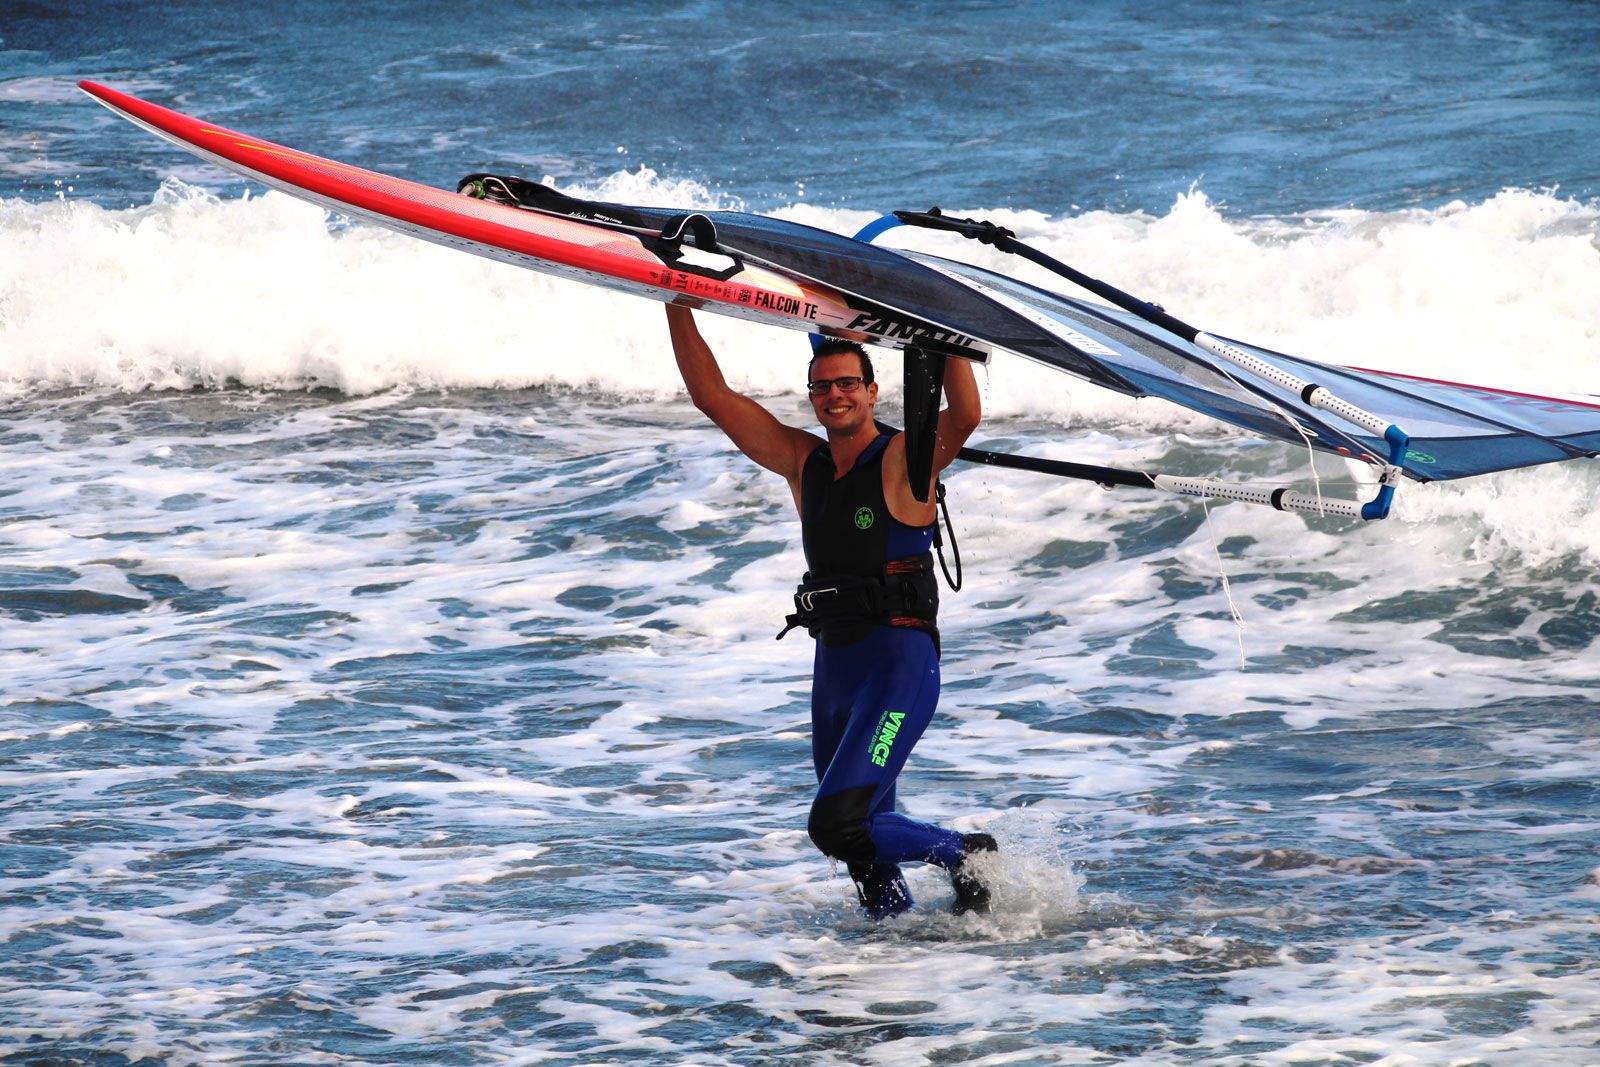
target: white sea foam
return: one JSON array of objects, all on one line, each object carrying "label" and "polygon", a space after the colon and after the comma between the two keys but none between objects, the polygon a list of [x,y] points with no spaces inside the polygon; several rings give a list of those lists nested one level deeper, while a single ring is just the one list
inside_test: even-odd
[{"label": "white sea foam", "polygon": [[[900,787],[909,814],[997,835],[994,913],[953,918],[943,872],[909,868],[918,912],[874,928],[806,837],[808,642],[771,642],[800,561],[786,488],[742,460],[684,405],[506,393],[319,397],[234,391],[113,398],[36,396],[18,409],[5,450],[8,625],[0,648],[6,846],[18,860],[0,875],[0,915],[25,978],[0,968],[0,993],[26,1012],[0,1022],[0,1040],[98,1044],[197,1065],[275,1040],[315,1059],[282,1019],[338,1019],[350,1044],[322,1055],[329,1063],[429,1058],[440,1040],[466,1044],[479,1059],[670,1060],[677,1018],[697,1021],[697,1061],[736,1063],[771,1053],[822,1064],[935,1058],[1083,1062],[1126,1040],[1170,1058],[1198,1042],[1213,1063],[1421,1054],[1444,1027],[1452,1056],[1514,1067],[1520,1042],[1553,1063],[1582,1045],[1595,979],[1574,963],[1594,896],[1582,803],[1552,813],[1539,790],[1585,790],[1600,759],[1581,699],[1593,637],[1550,643],[1546,622],[1582,623],[1589,577],[1464,557],[1447,531],[1402,525],[1403,552],[1374,527],[1340,537],[1291,517],[1217,508],[1215,534],[1248,618],[1249,670],[1237,671],[1209,535],[1189,504],[968,468],[951,475],[972,586],[947,601],[945,697]],[[1177,1005],[1200,1028],[1170,1041],[1139,1020]],[[1564,849],[1584,857],[1570,886],[1535,884]],[[1073,429],[1068,442],[1091,456],[1125,446],[1113,433]],[[1162,443],[1189,462],[1226,453],[1226,438]],[[29,593],[102,597],[85,612]],[[1488,898],[1498,914],[1455,918]],[[1234,1055],[1241,1033],[1266,1043]]]}]

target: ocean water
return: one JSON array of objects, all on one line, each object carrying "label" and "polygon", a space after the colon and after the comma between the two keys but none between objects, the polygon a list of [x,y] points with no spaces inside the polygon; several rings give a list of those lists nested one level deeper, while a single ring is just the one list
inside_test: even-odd
[{"label": "ocean water", "polygon": [[[807,841],[809,640],[773,642],[802,562],[787,489],[743,459],[683,398],[656,304],[544,278],[346,222],[208,167],[111,115],[72,87],[84,76],[295,147],[441,186],[472,170],[511,170],[583,195],[770,212],[848,233],[882,210],[933,204],[1002,221],[1056,255],[1215,331],[1321,359],[1535,391],[1600,393],[1600,8],[1572,3],[963,4],[391,5],[361,14],[319,3],[55,6],[8,0],[0,25],[0,1064],[1178,1064],[1589,1065],[1600,1056],[1600,466],[1581,461],[1451,484],[1403,487],[1392,519],[1368,526],[958,466],[947,476],[968,584],[946,598],[943,707],[901,782],[908,813],[999,838],[994,914],[954,918],[940,872],[910,869],[918,911],[876,926],[857,914],[850,885]],[[976,444],[1042,455],[1352,491],[1349,471],[1150,401],[1128,401],[1002,355],[980,376],[987,413]],[[804,420],[802,338],[703,317],[730,378],[787,420]],[[1014,271],[991,251],[897,231],[893,239]]]}]

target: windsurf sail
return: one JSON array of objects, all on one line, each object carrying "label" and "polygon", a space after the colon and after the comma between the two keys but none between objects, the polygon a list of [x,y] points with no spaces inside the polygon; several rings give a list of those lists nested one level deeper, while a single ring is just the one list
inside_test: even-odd
[{"label": "windsurf sail", "polygon": [[[1137,299],[1028,247],[1003,228],[969,219],[950,219],[936,210],[888,215],[852,238],[784,220],[735,212],[705,211],[721,248],[904,312],[1129,396],[1162,398],[1263,436],[1370,464],[1378,477],[1378,495],[1364,506],[1329,500],[1283,487],[1240,486],[1219,481],[963,450],[965,460],[1092,480],[1104,485],[1142,485],[1192,495],[1207,495],[1367,519],[1384,518],[1400,475],[1421,482],[1459,478],[1600,454],[1600,398],[1550,397],[1317,362],[1197,330],[1149,302]],[[1115,305],[1075,298],[949,258],[873,245],[870,240],[896,224],[930,226],[959,233],[1037,262]],[[532,210],[579,217],[642,234],[655,233],[675,216],[671,210],[578,200],[521,179],[501,179],[507,202]]]},{"label": "windsurf sail", "polygon": [[[1405,474],[1419,481],[1446,480],[1600,454],[1600,398],[1548,397],[1319,362],[1204,333],[1153,305],[1091,278],[1018,241],[1008,230],[972,220],[949,221],[935,212],[896,212],[898,222],[954,230],[1040,264],[1120,306],[1114,309],[1071,298],[966,264],[908,251],[906,256],[961,276],[981,290],[1047,316],[1086,338],[1098,355],[1146,395],[1159,396],[1270,437],[1298,444],[1302,428],[1316,431],[1310,443],[1323,451],[1381,461],[1393,444],[1374,430],[1377,425],[1405,426],[1410,446],[1397,459]],[[1376,423],[1362,414],[1379,412]]]}]

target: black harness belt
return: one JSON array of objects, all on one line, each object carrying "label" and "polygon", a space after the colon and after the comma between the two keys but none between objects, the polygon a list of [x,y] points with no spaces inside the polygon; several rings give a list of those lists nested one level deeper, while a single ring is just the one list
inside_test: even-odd
[{"label": "black harness belt", "polygon": [[923,630],[932,636],[937,651],[939,644],[937,621],[939,590],[931,552],[917,556],[888,562],[881,575],[867,576],[845,575],[814,577],[808,572],[794,594],[795,613],[786,617],[786,627],[776,636],[780,639],[799,626],[831,648],[860,640],[875,624]]}]

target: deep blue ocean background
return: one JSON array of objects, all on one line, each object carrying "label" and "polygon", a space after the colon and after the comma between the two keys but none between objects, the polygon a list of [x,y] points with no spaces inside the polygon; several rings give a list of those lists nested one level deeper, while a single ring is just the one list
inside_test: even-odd
[{"label": "deep blue ocean background", "polygon": [[1497,3],[902,3],[741,6],[718,3],[569,5],[260,3],[222,9],[210,3],[102,3],[89,11],[11,0],[2,25],[0,129],[37,136],[36,155],[86,180],[84,194],[105,205],[142,203],[173,157],[110,132],[115,120],[71,101],[34,99],[28,84],[89,78],[122,87],[161,86],[163,102],[243,130],[430,184],[449,185],[466,169],[538,169],[557,177],[592,182],[632,163],[729,191],[757,211],[792,203],[800,194],[825,206],[886,210],[935,202],[1059,213],[1088,209],[1163,211],[1192,184],[1234,212],[1280,214],[1348,206],[1380,210],[1482,199],[1509,185],[1593,197],[1600,172],[1592,146],[1600,137],[1600,11],[1568,0]]},{"label": "deep blue ocean background", "polygon": [[[802,564],[787,488],[737,455],[683,398],[655,305],[464,256],[333,217],[204,164],[97,106],[74,86],[84,77],[256,136],[435,186],[477,170],[516,172],[585,195],[767,212],[849,233],[880,211],[932,206],[993,217],[1073,263],[1224,333],[1323,359],[1545,393],[1600,394],[1600,6],[1590,2],[553,4],[103,3],[82,7],[0,0],[0,1064],[1414,1064],[1572,1067],[1600,1063],[1600,475],[1583,461],[1403,491],[1393,519],[1367,526],[958,467],[948,477],[969,584],[946,598],[943,708],[900,784],[908,813],[1001,839],[993,916],[955,918],[939,871],[912,870],[917,912],[875,927],[807,837],[809,641],[773,642]],[[987,420],[974,443],[1042,455],[1351,492],[1350,473],[1287,448],[998,357],[983,379]],[[703,324],[735,384],[794,422],[804,341],[714,319]],[[932,246],[1007,270],[985,249]]]}]

